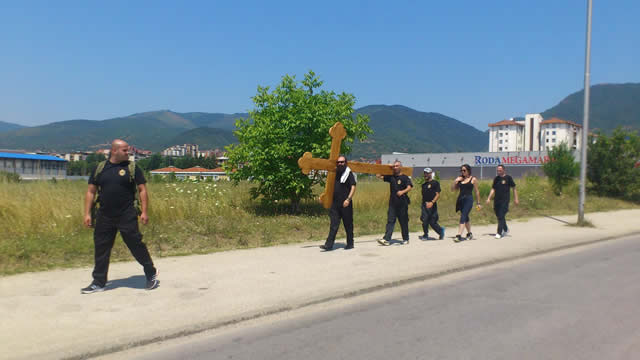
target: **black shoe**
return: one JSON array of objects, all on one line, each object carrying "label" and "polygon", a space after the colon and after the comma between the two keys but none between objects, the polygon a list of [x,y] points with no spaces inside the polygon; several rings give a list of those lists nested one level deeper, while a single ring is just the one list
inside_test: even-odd
[{"label": "black shoe", "polygon": [[354,248],[354,245],[349,245],[345,246],[344,250],[349,250]]},{"label": "black shoe", "polygon": [[97,292],[101,292],[105,290],[105,286],[101,286],[95,283],[91,283],[88,287],[84,288],[81,289],[81,293],[84,294],[89,294]]},{"label": "black shoe", "polygon": [[469,240],[473,239],[473,236],[471,232],[470,232],[468,233],[467,234],[466,239]]},{"label": "black shoe", "polygon": [[334,249],[332,248],[330,248],[325,245],[321,245],[318,247],[326,251],[330,251]]},{"label": "black shoe", "polygon": [[462,235],[456,235],[455,240],[454,238],[454,242],[460,242],[464,240],[461,236]]},{"label": "black shoe", "polygon": [[157,279],[158,275],[158,271],[156,269],[156,273],[148,279],[147,278],[145,290],[152,290],[158,287],[159,283],[159,280]]},{"label": "black shoe", "polygon": [[418,239],[423,240],[429,240],[428,235],[426,234],[418,237],[420,238]]}]

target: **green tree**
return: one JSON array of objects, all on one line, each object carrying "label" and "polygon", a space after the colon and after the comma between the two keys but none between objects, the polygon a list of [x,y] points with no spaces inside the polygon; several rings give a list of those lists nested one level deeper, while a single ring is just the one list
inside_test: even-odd
[{"label": "green tree", "polygon": [[634,131],[627,131],[617,128],[610,137],[600,133],[590,137],[588,148],[588,159],[587,176],[590,183],[589,190],[595,194],[636,200],[640,199],[640,168],[635,166],[640,159],[640,136]]},{"label": "green tree", "polygon": [[150,171],[162,168],[163,158],[161,154],[157,153],[143,159],[141,159],[137,162],[140,167],[146,171]]},{"label": "green tree", "polygon": [[564,141],[549,151],[549,155],[550,161],[546,162],[542,167],[545,174],[549,179],[553,190],[556,195],[560,195],[564,187],[568,185],[571,180],[575,179],[579,175],[580,165],[575,160],[572,152]]},{"label": "green tree", "polygon": [[266,87],[258,86],[257,93],[252,99],[255,107],[249,114],[249,118],[236,120],[236,137],[240,143],[227,146],[229,160],[225,165],[225,169],[235,183],[248,179],[258,185],[250,190],[254,199],[259,197],[265,202],[280,200],[289,200],[293,210],[297,212],[301,199],[313,197],[312,186],[325,180],[317,176],[311,178],[301,173],[296,160],[307,150],[315,157],[327,158],[330,152],[331,139],[328,130],[338,121],[344,125],[348,136],[342,141],[341,153],[348,154],[351,150],[351,145],[356,139],[363,140],[371,133],[368,116],[353,116],[355,100],[354,95],[343,92],[339,94],[319,89],[324,83],[310,70],[301,82],[297,82],[294,76],[285,75],[273,91]]}]

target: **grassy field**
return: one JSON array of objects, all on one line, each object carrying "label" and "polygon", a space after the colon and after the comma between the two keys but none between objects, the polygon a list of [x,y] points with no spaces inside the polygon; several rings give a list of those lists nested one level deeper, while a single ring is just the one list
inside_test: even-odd
[{"label": "grassy field", "polygon": [[[150,203],[150,224],[141,227],[144,237],[153,257],[206,253],[238,248],[256,247],[312,240],[320,241],[326,238],[329,222],[326,210],[316,203],[311,201],[303,203],[301,214],[293,215],[288,213],[289,204],[275,203],[265,207],[249,198],[249,184],[234,186],[228,182],[210,183],[179,182],[171,184],[149,183]],[[0,183],[0,274],[4,275],[55,268],[93,264],[92,230],[82,227],[83,205],[86,183],[81,181],[59,181],[55,183],[43,182]],[[577,213],[578,185],[574,182],[561,197],[554,196],[545,178],[530,177],[517,181],[520,198],[520,206],[511,205],[508,219]],[[388,183],[362,177],[354,199],[355,236],[384,233],[388,198]],[[439,203],[440,223],[448,228],[448,235],[454,235],[459,214],[454,213],[456,194],[449,190],[450,181],[443,181],[442,199]],[[631,208],[639,205],[619,200],[587,196],[586,212]],[[411,192],[410,231],[420,231],[420,192],[419,185]],[[471,215],[472,224],[496,223],[491,206],[486,206],[480,211],[474,210]],[[112,257],[113,261],[134,259],[118,236]],[[483,181],[480,187],[481,195],[485,200],[490,190],[490,181]],[[345,237],[342,227],[337,237]]]}]

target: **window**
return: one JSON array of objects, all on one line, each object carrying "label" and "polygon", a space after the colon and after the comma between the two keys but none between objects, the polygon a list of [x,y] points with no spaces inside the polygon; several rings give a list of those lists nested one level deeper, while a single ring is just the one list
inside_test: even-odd
[{"label": "window", "polygon": [[503,142],[503,140],[499,140],[499,143],[502,144]]},{"label": "window", "polygon": [[555,143],[556,141],[555,137],[554,139],[553,137],[552,142]]},{"label": "window", "polygon": [[499,133],[499,137],[502,137],[503,135],[503,133]]},{"label": "window", "polygon": [[546,131],[546,135],[549,135],[549,131]]},{"label": "window", "polygon": [[546,140],[546,143],[550,142],[549,141],[548,137]]},{"label": "window", "polygon": [[504,149],[501,147],[499,147],[499,151],[502,151]]},{"label": "window", "polygon": [[556,131],[552,131],[552,135],[556,135]]}]

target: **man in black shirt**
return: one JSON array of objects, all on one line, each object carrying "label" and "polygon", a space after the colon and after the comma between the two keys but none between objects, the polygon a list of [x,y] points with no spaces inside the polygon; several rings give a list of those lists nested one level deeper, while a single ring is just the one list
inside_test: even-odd
[{"label": "man in black shirt", "polygon": [[444,228],[439,225],[438,222],[439,217],[437,207],[437,202],[439,199],[441,190],[439,182],[433,179],[433,169],[426,167],[423,172],[425,181],[422,185],[422,202],[421,206],[422,210],[421,214],[421,218],[423,230],[423,236],[418,237],[422,240],[429,240],[428,235],[428,229],[430,225],[439,236],[439,239],[444,239]]},{"label": "man in black shirt", "polygon": [[353,213],[352,198],[355,192],[356,186],[356,181],[354,176],[347,164],[346,156],[341,156],[337,159],[336,174],[332,204],[329,210],[330,224],[330,230],[325,244],[320,246],[321,249],[328,251],[333,249],[335,238],[340,224],[340,220],[342,219],[347,237],[347,243],[345,250],[354,249],[353,218]]},{"label": "man in black shirt", "polygon": [[405,243],[409,243],[408,214],[408,206],[410,202],[409,198],[407,194],[412,188],[412,182],[408,176],[400,173],[402,165],[400,161],[395,161],[393,165],[393,175],[385,175],[375,174],[379,178],[390,183],[390,194],[386,229],[384,237],[377,241],[383,245],[389,245],[397,218],[400,223],[403,241]]},{"label": "man in black shirt", "polygon": [[[150,290],[158,287],[157,272],[146,246],[142,241],[142,236],[138,227],[138,212],[134,205],[136,193],[136,186],[140,197],[141,205],[140,219],[145,226],[149,221],[147,212],[148,198],[146,187],[146,181],[142,172],[138,167],[130,166],[128,159],[128,145],[125,141],[117,139],[112,142],[110,157],[90,176],[88,188],[85,198],[85,208],[84,225],[91,228],[92,218],[90,211],[97,192],[99,207],[95,221],[94,238],[95,254],[95,266],[92,274],[93,282],[87,287],[80,291],[85,294],[104,291],[107,281],[107,274],[111,252],[118,230],[125,243],[137,261],[143,266],[146,277],[146,289]],[[134,176],[129,172],[135,167],[135,172]]]},{"label": "man in black shirt", "polygon": [[506,214],[509,209],[510,193],[510,189],[513,188],[514,198],[514,203],[518,205],[519,201],[515,183],[512,177],[506,174],[506,168],[502,165],[498,165],[496,170],[498,175],[494,179],[492,188],[486,202],[488,205],[495,193],[494,209],[498,222],[497,234],[494,236],[498,239],[504,236],[508,233],[508,228],[506,222]]}]

